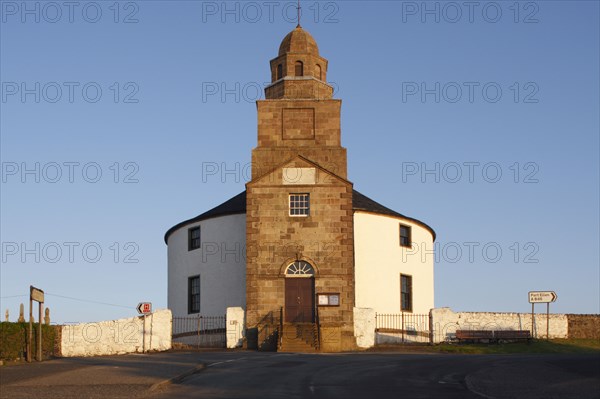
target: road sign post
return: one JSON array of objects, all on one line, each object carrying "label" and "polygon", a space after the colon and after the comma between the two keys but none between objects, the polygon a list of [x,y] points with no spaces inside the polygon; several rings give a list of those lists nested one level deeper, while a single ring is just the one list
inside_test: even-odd
[{"label": "road sign post", "polygon": [[549,303],[550,302],[546,303],[547,307],[547,327],[546,325],[547,329],[546,329],[547,331],[546,338],[549,339]]},{"label": "road sign post", "polygon": [[150,302],[140,302],[136,308],[139,314],[143,315],[143,337],[142,350],[144,354],[146,350],[145,334],[146,330],[146,315],[152,313],[152,303]]},{"label": "road sign post", "polygon": [[547,307],[547,316],[546,335],[546,339],[549,339],[549,304],[556,301],[558,295],[553,291],[530,291],[528,294],[529,301],[532,305],[532,335],[535,339],[535,335],[534,333],[535,329],[534,310],[534,305],[537,303],[546,303]]},{"label": "road sign post", "polygon": [[44,301],[44,291],[40,289],[30,285],[30,297],[29,320],[28,348],[27,353],[27,361],[32,362],[33,341],[33,309],[33,301],[39,302],[38,303],[39,310],[38,315],[37,360],[42,362],[42,308]]},{"label": "road sign post", "polygon": [[534,303],[531,303],[532,308],[531,315],[531,335],[534,339],[535,337],[535,327],[534,310]]}]

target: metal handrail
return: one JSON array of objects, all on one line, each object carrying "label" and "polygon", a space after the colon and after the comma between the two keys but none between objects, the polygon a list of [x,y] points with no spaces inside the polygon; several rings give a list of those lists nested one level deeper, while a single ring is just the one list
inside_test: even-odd
[{"label": "metal handrail", "polygon": [[320,350],[321,342],[320,329],[319,310],[318,305],[316,300],[315,302],[315,320],[317,340],[317,350]]},{"label": "metal handrail", "polygon": [[279,342],[279,348],[283,347],[282,346],[283,338],[283,329],[284,311],[283,307],[280,307],[280,311],[279,330],[278,338]]}]

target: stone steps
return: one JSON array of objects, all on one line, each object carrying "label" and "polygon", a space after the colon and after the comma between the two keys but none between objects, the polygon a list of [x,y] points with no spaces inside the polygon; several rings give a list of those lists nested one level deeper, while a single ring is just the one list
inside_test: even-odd
[{"label": "stone steps", "polygon": [[284,323],[283,336],[281,341],[281,345],[278,351],[283,352],[300,352],[305,353],[314,352],[318,352],[318,351],[314,344],[315,341],[314,328],[312,323]]}]

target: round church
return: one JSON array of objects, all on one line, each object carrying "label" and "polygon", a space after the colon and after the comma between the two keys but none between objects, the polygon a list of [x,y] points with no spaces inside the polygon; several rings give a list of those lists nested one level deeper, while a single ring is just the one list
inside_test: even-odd
[{"label": "round church", "polygon": [[257,145],[252,151],[252,176],[244,191],[214,208],[174,226],[165,233],[165,241],[168,247],[168,306],[176,317],[195,315],[223,315],[228,307],[242,307],[245,312],[246,344],[248,348],[299,350],[296,343],[275,338],[283,331],[293,331],[298,338],[306,334],[308,349],[329,351],[348,350],[356,348],[353,319],[355,308],[370,308],[379,313],[427,313],[434,305],[433,257],[415,253],[414,242],[425,248],[432,248],[436,233],[427,224],[388,208],[355,190],[347,175],[346,148],[342,147],[340,122],[341,100],[333,98],[333,88],[327,82],[328,61],[320,55],[317,42],[299,25],[282,40],[277,57],[270,61],[271,83],[265,90],[265,99],[257,101],[258,122]]}]

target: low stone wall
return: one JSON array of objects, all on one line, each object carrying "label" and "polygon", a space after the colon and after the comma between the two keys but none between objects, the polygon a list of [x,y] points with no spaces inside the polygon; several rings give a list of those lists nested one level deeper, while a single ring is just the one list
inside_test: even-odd
[{"label": "low stone wall", "polygon": [[160,310],[146,316],[145,321],[143,316],[116,320],[62,326],[60,355],[65,357],[111,355],[117,354],[136,353],[146,351],[163,351],[171,348],[172,330],[172,315],[170,310]]},{"label": "low stone wall", "polygon": [[[480,312],[454,312],[448,308],[439,308],[437,309],[432,309],[432,313],[434,330],[434,343],[438,343],[454,339],[456,330],[532,330],[532,317],[531,313],[502,313]],[[549,320],[549,338],[567,338],[569,330],[567,315],[561,314],[551,314]],[[534,314],[533,338],[546,338],[547,327],[545,314]]]},{"label": "low stone wall", "polygon": [[588,314],[589,315],[579,314],[567,314],[569,338],[600,339],[600,315]]}]

